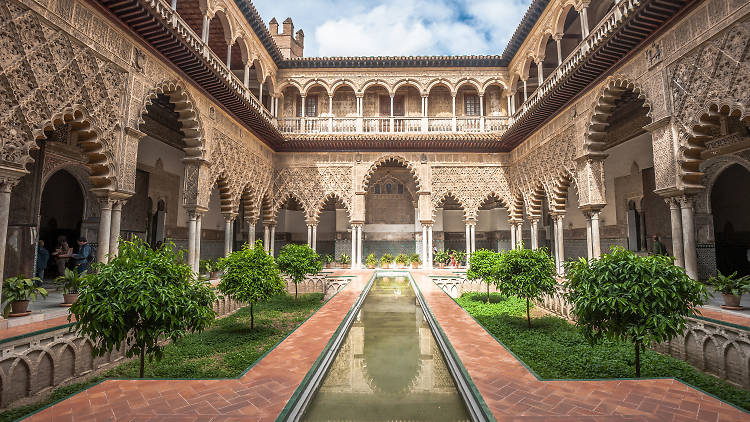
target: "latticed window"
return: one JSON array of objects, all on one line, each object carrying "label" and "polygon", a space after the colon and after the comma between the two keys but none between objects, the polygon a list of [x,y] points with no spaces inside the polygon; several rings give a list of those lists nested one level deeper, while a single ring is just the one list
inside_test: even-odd
[{"label": "latticed window", "polygon": [[480,116],[480,103],[479,96],[475,94],[464,95],[465,111],[465,115],[470,116]]},{"label": "latticed window", "polygon": [[381,189],[380,184],[376,184],[375,186],[374,184],[374,194],[379,194],[381,193]]},{"label": "latticed window", "polygon": [[404,188],[403,184],[398,184],[397,190],[398,194],[403,194],[404,190]]}]

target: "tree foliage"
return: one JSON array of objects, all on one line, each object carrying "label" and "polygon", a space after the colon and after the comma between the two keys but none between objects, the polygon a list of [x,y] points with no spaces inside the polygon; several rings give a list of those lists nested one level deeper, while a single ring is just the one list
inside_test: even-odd
[{"label": "tree foliage", "polygon": [[183,263],[182,252],[176,252],[173,244],[164,244],[155,250],[140,239],[132,241],[122,241],[119,248],[119,254],[111,258],[108,264],[96,264],[93,272],[85,275],[79,289],[79,298],[70,308],[69,321],[74,317],[76,321],[75,330],[95,341],[94,356],[100,356],[119,347],[125,342],[129,358],[140,354],[140,373],[143,377],[145,357],[160,359],[164,348],[158,343],[166,338],[176,341],[187,333],[201,331],[212,323],[215,317],[213,306],[216,297],[209,284],[195,279],[189,266]]},{"label": "tree foliage", "polygon": [[467,277],[472,280],[480,279],[487,284],[487,303],[490,303],[490,285],[494,284],[499,287],[500,280],[498,277],[499,265],[501,256],[499,253],[485,249],[481,249],[472,253],[470,260],[470,265],[467,271]]},{"label": "tree foliage", "polygon": [[277,259],[277,263],[280,270],[292,279],[295,286],[295,302],[297,299],[297,284],[305,279],[306,275],[319,273],[322,269],[322,263],[320,257],[312,248],[307,245],[287,244],[282,249]]},{"label": "tree foliage", "polygon": [[683,332],[687,316],[693,315],[695,307],[705,303],[707,296],[705,287],[691,279],[682,269],[674,265],[670,257],[659,255],[643,257],[617,246],[612,252],[590,262],[582,259],[565,263],[568,274],[568,298],[574,307],[573,312],[584,335],[592,344],[604,337],[629,341],[634,344],[636,356],[636,377],[640,377],[640,348],[645,345],[664,342]]},{"label": "tree foliage", "polygon": [[221,260],[222,277],[217,289],[222,293],[233,298],[238,301],[251,304],[251,328],[254,328],[253,305],[285,291],[285,283],[281,277],[280,272],[272,256],[265,251],[259,239],[252,248],[246,243],[241,250],[233,252],[227,257]]},{"label": "tree foliage", "polygon": [[499,288],[505,295],[513,295],[525,299],[527,303],[527,319],[528,327],[531,328],[530,313],[530,301],[541,299],[543,295],[553,293],[556,285],[554,261],[545,248],[535,250],[531,249],[516,248],[503,252],[500,259],[499,268],[497,276],[501,281]]}]

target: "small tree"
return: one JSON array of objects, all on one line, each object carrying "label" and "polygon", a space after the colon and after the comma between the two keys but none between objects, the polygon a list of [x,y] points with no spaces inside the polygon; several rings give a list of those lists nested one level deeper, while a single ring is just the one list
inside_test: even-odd
[{"label": "small tree", "polygon": [[490,250],[484,249],[480,249],[471,255],[469,268],[467,272],[467,277],[472,280],[480,279],[487,284],[487,303],[490,303],[490,285],[494,284],[499,287],[498,271],[499,267],[500,254]]},{"label": "small tree", "polygon": [[312,248],[307,245],[287,244],[282,249],[277,259],[277,263],[280,270],[292,279],[295,286],[295,302],[297,299],[297,287],[298,283],[304,280],[306,275],[311,274],[316,274],[322,270],[322,265],[320,257]]},{"label": "small tree", "polygon": [[527,309],[527,319],[528,327],[531,328],[530,315],[530,301],[539,299],[545,294],[550,294],[554,292],[556,286],[554,261],[545,248],[535,250],[518,248],[506,251],[501,254],[498,277],[501,281],[500,287],[502,292],[507,295],[513,295],[526,299]]},{"label": "small tree", "polygon": [[145,357],[161,359],[164,347],[159,342],[165,338],[176,341],[188,332],[201,331],[212,323],[215,317],[213,306],[216,296],[209,284],[195,279],[189,266],[183,263],[182,251],[178,252],[172,243],[164,244],[155,250],[137,237],[134,241],[121,241],[119,248],[119,254],[110,258],[108,265],[96,264],[94,271],[85,275],[79,289],[79,298],[70,308],[69,322],[74,316],[76,321],[75,330],[94,340],[94,356],[100,356],[119,347],[125,342],[128,347],[127,357],[140,356],[140,377],[144,377]]},{"label": "small tree", "polygon": [[252,248],[246,243],[240,251],[232,252],[229,256],[222,260],[222,268],[223,272],[221,280],[217,287],[220,292],[238,301],[250,304],[251,324],[251,329],[254,329],[254,320],[253,307],[255,303],[262,302],[285,291],[285,283],[275,262],[273,257],[264,250],[262,243],[259,239]]},{"label": "small tree", "polygon": [[671,257],[660,255],[642,257],[620,247],[614,247],[610,253],[589,262],[583,259],[566,263],[569,290],[568,297],[573,306],[573,312],[585,336],[592,344],[604,337],[619,339],[632,342],[635,348],[635,367],[636,377],[640,377],[640,348],[648,344],[665,342],[684,331],[687,316],[693,315],[695,307],[705,303],[707,296],[705,287],[691,279],[682,269],[674,265]]}]

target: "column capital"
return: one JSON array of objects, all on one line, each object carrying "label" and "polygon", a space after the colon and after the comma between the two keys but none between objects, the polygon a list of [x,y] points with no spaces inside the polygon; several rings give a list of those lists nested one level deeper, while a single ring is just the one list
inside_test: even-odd
[{"label": "column capital", "polygon": [[683,196],[676,197],[676,199],[679,203],[681,208],[693,208],[695,199],[693,195],[681,195]]},{"label": "column capital", "polygon": [[561,41],[564,35],[563,33],[554,33],[556,34],[552,34],[552,38],[556,41]]},{"label": "column capital", "polygon": [[222,215],[226,222],[231,222],[235,220],[235,219],[238,215],[238,213],[234,212],[229,212],[225,213],[222,213]]},{"label": "column capital", "polygon": [[245,222],[246,223],[254,225],[257,224],[258,218],[256,217],[249,216],[245,216],[243,219]]},{"label": "column capital", "polygon": [[20,182],[20,178],[26,173],[18,173],[18,176],[2,174],[0,172],[0,192],[5,193],[10,193],[13,187],[14,187]]}]

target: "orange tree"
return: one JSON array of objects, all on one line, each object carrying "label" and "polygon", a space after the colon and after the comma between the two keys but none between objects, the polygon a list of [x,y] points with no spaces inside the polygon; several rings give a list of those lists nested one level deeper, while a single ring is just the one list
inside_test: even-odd
[{"label": "orange tree", "polygon": [[567,272],[568,299],[573,306],[573,313],[585,336],[592,344],[604,337],[628,341],[634,344],[636,377],[640,377],[640,350],[643,346],[667,341],[684,331],[687,317],[694,314],[694,308],[706,302],[707,296],[705,287],[688,276],[683,269],[674,265],[671,257],[660,255],[642,257],[620,247],[614,247],[611,252],[589,262],[583,258],[565,264]]}]

